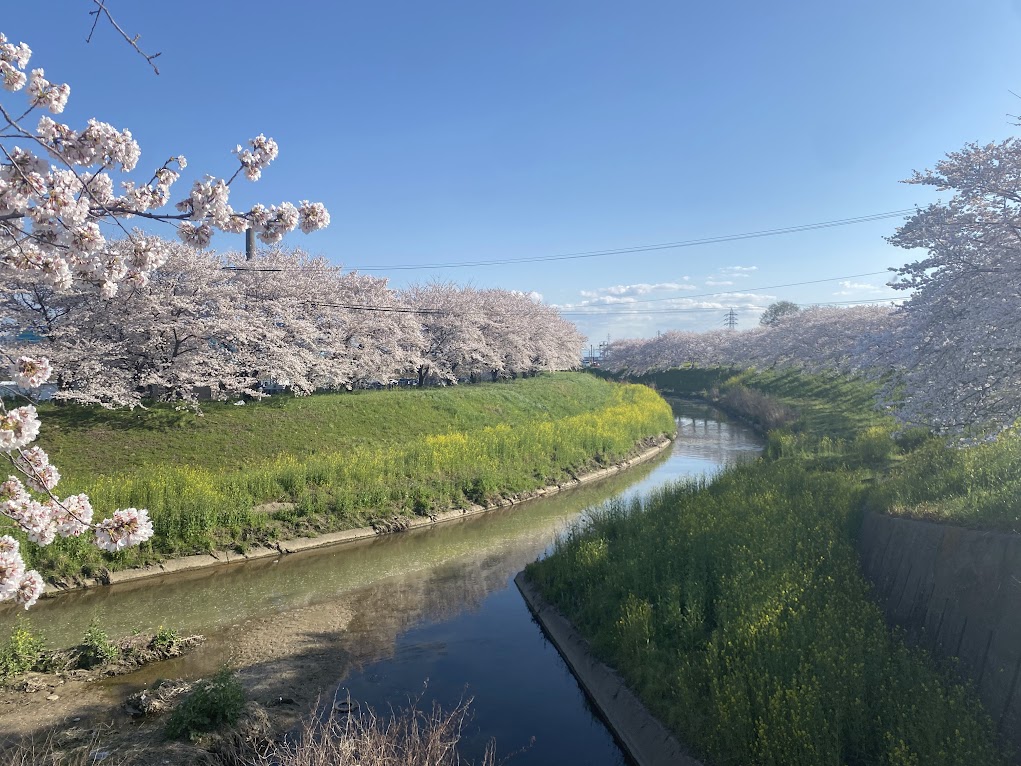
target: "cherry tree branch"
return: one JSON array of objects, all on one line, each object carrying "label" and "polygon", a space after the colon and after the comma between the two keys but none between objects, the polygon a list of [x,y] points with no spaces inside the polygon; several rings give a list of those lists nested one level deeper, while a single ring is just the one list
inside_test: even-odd
[{"label": "cherry tree branch", "polygon": [[141,55],[152,68],[157,76],[160,72],[154,61],[162,53],[147,54],[138,46],[139,34],[132,37],[118,24],[106,7],[105,0],[93,0],[97,8],[89,12],[89,15],[94,17],[93,23],[85,42],[90,43],[101,16],[105,16],[113,27],[124,39],[130,45]]}]

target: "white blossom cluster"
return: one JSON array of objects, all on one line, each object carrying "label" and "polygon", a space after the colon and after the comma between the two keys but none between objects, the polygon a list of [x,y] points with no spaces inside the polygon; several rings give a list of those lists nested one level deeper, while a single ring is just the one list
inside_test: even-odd
[{"label": "white blossom cluster", "polygon": [[[40,68],[24,74],[32,51],[24,44],[13,45],[0,34],[0,75],[8,91],[27,90],[29,110],[17,120],[11,116],[14,110],[1,112],[9,130],[4,141],[18,141],[0,162],[0,268],[38,273],[57,288],[66,289],[77,279],[94,285],[108,298],[116,293],[120,284],[144,282],[146,271],[163,260],[160,253],[141,266],[128,260],[106,241],[101,227],[120,218],[140,217],[177,223],[180,239],[192,247],[208,247],[215,230],[238,234],[252,227],[263,242],[273,244],[298,227],[306,234],[329,225],[329,215],[321,203],[258,205],[247,211],[235,211],[229,204],[231,180],[209,176],[194,183],[188,196],[175,203],[177,213],[160,212],[171,200],[172,187],[188,164],[183,156],[170,157],[144,184],[128,179],[116,185],[110,171],[132,172],[137,166],[142,151],[130,132],[92,118],[80,132],[43,114],[32,131],[22,125],[34,109],[44,109],[55,115],[62,112],[71,89],[48,82]],[[238,147],[239,172],[254,182],[279,153],[276,141],[261,135],[249,141],[249,148]],[[42,146],[43,157],[35,152]]]},{"label": "white blossom cluster", "polygon": [[128,508],[115,511],[112,517],[103,521],[96,525],[95,531],[97,545],[104,549],[112,552],[136,545],[149,539],[153,533],[153,526],[146,512],[135,508]]},{"label": "white blossom cluster", "polygon": [[256,181],[260,179],[262,170],[278,156],[278,144],[272,139],[261,134],[248,142],[251,149],[245,149],[239,144],[235,151],[240,161],[246,177],[251,181]]},{"label": "white blossom cluster", "polygon": [[28,609],[37,601],[43,590],[43,582],[41,576],[35,571],[26,571],[23,560],[20,554],[19,542],[9,535],[0,536],[0,601],[12,600]]},{"label": "white blossom cluster", "polygon": [[918,209],[888,241],[897,246],[927,251],[925,256],[898,269],[892,287],[913,292],[904,307],[904,328],[900,342],[889,347],[888,362],[900,373],[886,390],[887,398],[906,422],[924,424],[946,433],[961,433],[974,438],[997,433],[1012,426],[1021,416],[1021,324],[1016,320],[1021,306],[1021,141],[1013,139],[986,145],[970,144],[948,155],[931,170],[915,174],[906,182],[954,192],[949,200]]},{"label": "white blossom cluster", "polygon": [[[239,170],[228,180],[212,177],[194,183],[188,196],[176,204],[177,212],[167,211],[173,188],[188,164],[183,156],[172,156],[144,182],[127,179],[116,183],[112,173],[132,173],[139,163],[142,151],[130,132],[93,118],[79,131],[50,117],[64,112],[71,91],[68,85],[49,81],[42,68],[27,69],[33,52],[26,43],[13,43],[0,33],[0,82],[7,93],[23,92],[27,105],[0,104],[0,271],[5,277],[0,295],[18,304],[39,306],[33,295],[90,295],[101,304],[144,289],[175,247],[163,240],[135,233],[124,238],[124,219],[140,218],[179,225],[179,237],[190,246],[206,247],[216,229],[236,234],[252,227],[265,242],[276,242],[299,226],[306,234],[329,225],[329,215],[321,203],[259,205],[248,211],[234,211],[229,204],[229,185],[240,172],[254,182],[279,152],[274,140],[261,135],[250,141],[248,149],[238,149]],[[113,552],[146,541],[154,532],[146,510],[131,508],[115,511],[112,517],[93,524],[93,510],[85,494],[59,499],[53,492],[61,477],[42,449],[31,446],[41,428],[34,406],[10,407],[0,399],[0,454],[7,458],[14,473],[0,485],[0,513],[33,543],[45,546],[59,536],[78,536],[93,530],[97,546]],[[44,583],[37,572],[26,570],[18,543],[11,535],[0,536],[0,601],[13,599],[27,608],[39,597]],[[48,380],[55,366],[32,352],[12,353],[10,337],[1,335],[3,353],[13,362],[9,375],[20,388],[34,390]],[[118,332],[125,344],[132,333],[126,322]],[[80,338],[85,351],[89,341]]]},{"label": "white blossom cluster", "polygon": [[[29,405],[9,410],[0,402],[0,451],[6,455],[11,465],[23,478],[11,475],[0,486],[0,515],[14,522],[32,544],[47,546],[58,537],[80,536],[92,527],[93,510],[87,495],[79,494],[60,499],[53,492],[60,480],[59,470],[49,462],[47,453],[38,446],[27,446],[38,436],[40,424],[34,407]],[[43,581],[36,571],[26,571],[17,542],[8,535],[0,538],[0,601],[13,598],[28,609],[42,593]],[[132,508],[115,512],[113,517],[95,525],[97,545],[106,550],[115,551],[144,541],[152,536],[152,526],[145,511]],[[37,386],[47,381],[50,368],[48,361],[22,356],[17,359],[11,371],[17,380]]]},{"label": "white blossom cluster", "polygon": [[47,359],[38,359],[26,356],[21,356],[16,361],[11,371],[15,383],[22,388],[30,389],[40,387],[52,375],[52,368]]}]

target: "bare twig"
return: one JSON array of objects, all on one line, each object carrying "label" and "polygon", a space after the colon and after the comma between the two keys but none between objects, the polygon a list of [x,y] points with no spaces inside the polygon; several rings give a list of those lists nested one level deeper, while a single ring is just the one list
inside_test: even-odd
[{"label": "bare twig", "polygon": [[133,38],[117,23],[105,5],[105,0],[93,0],[97,8],[88,13],[94,17],[93,25],[85,42],[90,43],[99,20],[100,16],[105,16],[118,33],[142,56],[153,69],[156,75],[159,75],[159,70],[154,61],[162,53],[147,54],[139,47],[138,42],[141,36],[136,34]]}]

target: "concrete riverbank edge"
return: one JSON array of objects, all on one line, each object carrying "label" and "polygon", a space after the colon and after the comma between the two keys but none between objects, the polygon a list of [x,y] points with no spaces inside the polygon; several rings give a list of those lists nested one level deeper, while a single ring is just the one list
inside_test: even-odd
[{"label": "concrete riverbank edge", "polygon": [[[235,551],[219,551],[169,559],[157,565],[108,572],[103,577],[81,580],[67,585],[47,583],[43,598],[57,597],[62,594],[101,586],[224,566],[240,562],[279,557],[283,555],[375,538],[400,532],[381,532],[368,527],[340,531],[319,536],[280,541],[271,547],[253,547],[243,553]],[[570,481],[533,490],[485,506],[474,505],[464,509],[452,509],[427,517],[413,517],[402,531],[421,528],[461,519],[532,500],[549,496],[602,479],[654,458],[666,450],[672,443],[672,437],[663,435],[656,439],[655,444],[634,456],[607,467],[580,475]]]},{"label": "concrete riverbank edge", "polygon": [[594,657],[588,645],[567,618],[545,600],[528,580],[523,571],[513,579],[533,615],[545,634],[564,660],[592,703],[603,717],[619,743],[638,766],[704,766],[701,762],[693,758],[679,741],[655,718],[615,671]]}]

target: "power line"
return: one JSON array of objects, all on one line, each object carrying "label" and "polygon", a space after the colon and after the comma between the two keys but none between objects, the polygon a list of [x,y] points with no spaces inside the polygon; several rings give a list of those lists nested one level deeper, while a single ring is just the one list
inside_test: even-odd
[{"label": "power line", "polygon": [[386,266],[350,267],[352,271],[422,270],[490,266],[582,259],[691,247],[766,237],[864,223],[898,217],[915,212],[913,208],[841,219],[748,232],[664,243],[553,255],[516,258],[424,264],[399,264]]},{"label": "power line", "polygon": [[357,311],[374,311],[384,313],[418,314],[445,315],[452,313],[450,310],[444,309],[423,307],[419,308],[409,307],[379,306],[360,304],[328,303],[324,302],[308,301],[305,305],[322,308],[339,308]]},{"label": "power line", "polygon": [[[446,316],[460,312],[449,309],[425,307],[417,308],[412,307],[380,306],[364,304],[350,304],[314,301],[308,301],[305,305],[322,308],[338,308],[356,311]],[[561,316],[590,317],[631,315],[666,315],[684,313],[718,313],[721,307],[687,307],[683,308],[596,311],[558,310]],[[822,302],[811,303],[811,307],[824,306],[834,306],[892,302],[900,299],[890,298],[878,298],[858,300]],[[761,311],[765,307],[748,306],[737,308],[731,308],[727,315],[728,319],[733,315],[735,320],[737,311]],[[486,317],[518,316],[518,312],[498,312],[486,311]]]},{"label": "power line", "polygon": [[[606,304],[566,308],[560,308],[552,304],[545,304],[553,308],[557,308],[560,315],[580,317],[593,316],[642,315],[711,312],[718,312],[721,307],[679,307],[675,308],[631,310],[620,304],[618,309],[608,308]],[[317,301],[311,300],[306,305],[324,308],[339,308],[357,311],[373,311],[395,313],[444,315],[456,313],[450,309],[435,307],[414,307],[386,306]],[[743,289],[739,292],[753,292],[822,283],[888,273],[881,271],[761,287]],[[671,297],[628,301],[627,306],[636,304],[720,296],[732,296],[736,291],[725,291]],[[857,304],[891,302],[902,299],[892,297],[884,298],[841,301],[815,302],[809,305],[816,306],[859,305]],[[753,306],[739,309],[743,311],[760,310]],[[491,313],[491,317],[505,315]],[[263,271],[270,271],[270,269],[252,269]]]},{"label": "power line", "polygon": [[864,273],[798,282],[767,286],[715,292],[684,295],[650,299],[636,299],[628,303],[647,303],[677,300],[683,298],[689,299],[730,295],[737,293],[757,292],[761,291],[816,284],[877,275],[887,274],[890,270]]},{"label": "power line", "polygon": [[[375,272],[397,270],[424,270],[507,265],[582,259],[684,248],[781,235],[865,223],[893,218],[913,213],[913,208],[806,224],[663,243],[542,256],[424,264],[399,264],[384,266],[347,267],[348,271]],[[275,272],[293,270],[302,270],[306,267],[253,267],[237,265],[222,267],[226,270],[239,271],[258,271]]]},{"label": "power line", "polygon": [[[667,297],[647,299],[637,299],[628,301],[628,305],[642,303],[650,303],[709,297],[726,296],[743,293],[755,292],[816,284],[885,274],[889,273],[889,269],[881,271],[863,273],[774,285],[704,293],[689,294]],[[225,270],[246,271],[280,272],[288,269],[276,268],[223,267]],[[598,308],[594,304],[592,308]]]}]

